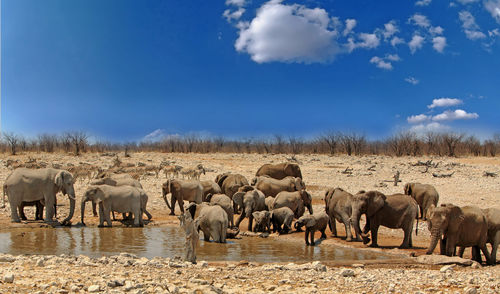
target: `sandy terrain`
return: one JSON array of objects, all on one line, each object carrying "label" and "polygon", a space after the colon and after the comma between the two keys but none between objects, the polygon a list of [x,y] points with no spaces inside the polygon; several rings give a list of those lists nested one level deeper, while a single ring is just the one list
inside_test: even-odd
[{"label": "sandy terrain", "polygon": [[[406,157],[396,158],[381,156],[366,156],[360,157],[313,155],[296,155],[295,158],[301,166],[303,176],[308,189],[314,197],[315,210],[322,209],[324,191],[329,187],[341,187],[352,193],[362,190],[377,190],[387,194],[402,193],[405,182],[420,182],[434,185],[440,194],[440,203],[453,203],[459,205],[475,205],[482,208],[491,207],[500,208],[500,177],[493,178],[483,176],[483,172],[500,172],[500,158],[454,158]],[[135,163],[158,164],[163,160],[169,160],[185,167],[193,167],[201,162],[208,171],[201,179],[213,180],[217,174],[228,171],[242,174],[251,180],[259,167],[265,163],[276,163],[285,161],[291,157],[287,155],[232,154],[200,154],[134,153],[131,158],[119,157],[125,163]],[[456,269],[457,275],[463,277],[462,281],[452,281],[450,285],[429,283],[416,280],[405,286],[404,279],[395,281],[391,288],[397,292],[433,292],[429,289],[448,291],[464,290],[473,291],[478,287],[482,292],[499,291],[498,266],[474,270],[479,272],[478,276],[489,282],[488,286],[469,282],[468,277],[474,278],[473,269]],[[414,238],[415,248],[406,250],[395,249],[402,241],[403,231],[383,228],[379,229],[379,243],[382,249],[368,249],[408,255],[421,255],[430,241],[426,223],[419,222],[419,235]],[[149,196],[148,209],[153,214],[153,222],[148,226],[159,226],[178,225],[176,218],[168,215],[169,212],[161,196],[161,185],[166,179],[162,173],[159,178],[147,176],[140,180]],[[168,279],[183,281],[177,287],[180,292],[192,292],[201,282],[194,282],[189,288],[187,280],[192,279],[210,280],[204,276],[230,276],[237,275],[237,271],[229,269],[227,265],[218,264],[206,269],[195,267],[197,274],[187,275],[185,269]],[[372,275],[374,280],[383,279],[388,275],[409,275],[420,270],[427,275],[451,278],[439,272],[439,267],[398,264],[399,271],[382,265],[369,267],[355,276]],[[85,162],[106,167],[112,164],[113,158],[96,154],[85,154],[79,157],[59,154],[33,153],[28,156],[47,163],[75,163]],[[281,290],[286,291],[297,288],[295,283],[281,282],[277,281],[255,285],[245,285],[247,291],[265,292]],[[335,282],[339,292],[356,292],[365,291],[369,293],[391,289],[375,287],[362,289],[347,287],[356,279],[349,277]],[[16,272],[35,267],[26,257],[20,261],[0,263],[0,271],[3,273],[11,271]],[[7,203],[7,207],[0,210],[0,223],[3,228],[16,227],[38,227],[43,224],[34,222],[17,224],[10,223],[10,209]],[[56,284],[40,290],[57,292],[62,289],[73,291],[86,289],[90,284],[82,277],[78,289],[67,285],[64,289],[55,276],[50,279]],[[317,291],[332,289],[331,277],[339,276],[341,269],[328,268],[327,272],[334,275],[320,274],[331,278],[314,284]],[[28,154],[16,156],[0,155],[0,181],[3,182],[10,172],[3,164],[7,159],[27,160]],[[78,180],[75,186],[77,197],[77,207],[73,221],[74,225],[80,220],[79,200],[87,185],[87,180]],[[67,197],[58,196],[58,209],[59,221],[67,215],[68,203]],[[329,238],[322,243],[365,248],[361,243],[348,243],[339,238]],[[256,266],[245,267],[245,280],[261,273],[273,273]],[[426,173],[424,167],[410,165],[419,161],[432,160],[440,165],[436,168],[430,168]],[[238,287],[232,278],[211,280],[216,283],[227,283],[227,288],[216,286],[223,289]],[[303,242],[303,232],[280,237],[294,242]],[[97,226],[97,219],[91,216],[90,205],[87,205],[87,226]],[[390,181],[397,170],[403,183],[394,186]],[[286,272],[281,280],[296,280],[295,271]],[[9,284],[0,284],[0,290],[6,286],[24,293],[27,288],[21,286],[17,288]],[[452,178],[435,178],[431,173],[446,174],[453,173]],[[35,269],[51,276],[56,269],[51,271],[46,267]],[[113,289],[124,290],[108,286],[103,281],[99,289],[109,291]],[[34,214],[34,209],[26,208],[26,215],[31,219]],[[134,289],[147,292],[148,287],[153,293],[156,286],[144,287]],[[82,268],[71,267],[70,261],[67,268],[71,271],[81,272]],[[302,275],[299,279],[316,279],[313,271],[313,275]],[[119,278],[123,280],[134,279],[136,273]],[[340,235],[344,235],[343,226],[337,225]],[[97,268],[111,267],[116,266],[111,263]],[[343,173],[347,168],[352,169],[352,174]],[[172,272],[180,270],[165,265]],[[247,225],[243,223],[240,227],[244,231]],[[119,221],[112,224],[120,227]],[[495,277],[494,281],[489,281],[491,276]],[[367,282],[371,279],[364,277]],[[50,284],[50,280],[43,283]],[[420,290],[419,286],[426,286]]]}]

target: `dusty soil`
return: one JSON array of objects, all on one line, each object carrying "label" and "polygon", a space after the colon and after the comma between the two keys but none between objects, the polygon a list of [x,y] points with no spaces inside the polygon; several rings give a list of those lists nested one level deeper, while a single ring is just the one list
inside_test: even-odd
[{"label": "dusty soil", "polygon": [[[481,207],[500,207],[500,177],[493,178],[483,176],[484,171],[495,172],[500,171],[500,158],[449,158],[365,156],[360,157],[313,155],[295,155],[300,166],[308,189],[314,197],[314,207],[316,211],[323,208],[322,196],[328,187],[341,187],[352,193],[362,190],[378,190],[386,194],[402,193],[405,182],[420,182],[434,185],[440,194],[440,203],[453,203],[459,205],[475,205]],[[450,285],[406,279],[405,275],[420,272],[443,279],[438,267],[411,265],[401,262],[395,266],[371,265],[361,271],[373,276],[372,288],[355,288],[355,280],[362,275],[340,279],[336,277],[340,269],[330,268],[319,275],[327,277],[323,282],[315,280],[317,273],[302,276],[299,271],[285,271],[283,276],[266,279],[267,275],[274,276],[277,269],[267,271],[258,266],[244,267],[246,279],[234,279],[240,267],[233,268],[223,264],[214,264],[213,268],[191,267],[187,270],[167,267],[169,271],[182,273],[168,274],[170,282],[176,280],[187,282],[177,286],[180,291],[191,291],[202,284],[195,282],[192,287],[188,287],[188,279],[195,278],[228,284],[223,290],[242,284],[241,291],[269,292],[279,290],[287,291],[297,288],[295,284],[312,278],[316,291],[336,289],[340,292],[366,292],[391,291],[389,280],[385,288],[376,288],[377,280],[386,280],[389,275],[401,276],[400,280],[392,279],[395,292],[426,292],[430,289],[446,291],[462,291],[465,287],[480,288],[481,292],[499,291],[498,266],[479,269],[458,269],[455,274],[463,277],[463,285],[455,280]],[[170,160],[184,167],[193,167],[201,162],[208,171],[201,180],[213,180],[217,174],[228,171],[242,174],[251,180],[261,164],[283,162],[292,157],[287,155],[232,154],[191,154],[135,153],[129,158],[120,157],[123,163],[135,163],[158,164],[163,160]],[[29,157],[49,163],[72,163],[77,165],[82,162],[108,167],[114,158],[97,154],[85,154],[79,157],[61,154],[30,153],[17,156],[0,155],[0,181],[3,182],[10,172],[3,164],[8,158],[26,161]],[[379,249],[367,249],[407,255],[422,255],[429,242],[429,234],[426,223],[420,222],[418,236],[414,236],[414,248],[406,250],[397,249],[402,240],[403,231],[384,228],[379,229]],[[141,182],[149,196],[148,209],[153,214],[153,221],[147,226],[178,226],[177,218],[170,215],[161,195],[161,185],[166,179],[161,173],[158,179],[154,175],[144,177]],[[10,223],[10,209],[7,202],[7,207],[0,209],[0,224],[2,228],[21,227],[36,227],[45,226],[42,222]],[[0,263],[0,272],[13,271],[17,273],[34,267],[25,256],[21,262]],[[47,266],[35,270],[48,276],[47,284],[57,283],[43,291],[62,289],[72,290],[70,286],[63,288],[58,283],[57,267],[51,270]],[[359,242],[346,242],[341,238],[328,237],[321,244],[332,244],[362,248],[367,247]],[[70,262],[66,269],[80,277],[79,290],[86,288],[85,271],[82,267],[72,267]],[[68,203],[67,197],[60,195],[58,199],[58,219],[62,220],[67,215]],[[473,278],[477,275],[483,277],[486,281],[494,276],[494,287],[471,283],[467,277]],[[107,271],[108,275],[119,277],[118,273],[112,274],[115,265],[111,263],[92,268],[98,277],[98,269]],[[419,161],[432,160],[438,164],[437,168],[429,168],[426,173],[424,167],[410,165]],[[78,180],[75,185],[77,196],[77,204],[87,185],[87,180]],[[285,236],[278,236],[294,242],[303,242],[303,233],[295,233]],[[96,226],[98,219],[91,216],[90,205],[87,205],[86,222],[88,226]],[[27,288],[23,288],[1,283],[0,288],[25,292]],[[402,181],[395,187],[390,181],[398,170]],[[134,281],[143,272],[138,271],[121,278]],[[446,174],[454,173],[451,178],[435,178],[431,173]],[[253,275],[258,275],[262,283],[243,283],[247,280],[253,280]],[[77,208],[72,223],[78,223],[81,217]],[[343,225],[336,223],[340,236],[345,236]],[[26,208],[26,215],[31,219],[34,214],[34,209]],[[157,272],[160,279],[161,268],[152,270],[151,280]],[[240,227],[245,232],[247,223],[242,223]],[[348,168],[353,170],[350,174],[342,173]],[[122,226],[120,222],[114,222],[113,226]],[[113,289],[103,284],[101,289]],[[290,280],[280,284],[279,280]],[[41,273],[32,275],[39,278]],[[362,278],[368,282],[372,278]],[[139,287],[144,291],[149,287]],[[341,266],[333,263],[328,266]],[[227,274],[232,278],[224,279]],[[279,238],[272,234],[270,238]],[[272,285],[277,287],[272,291]]]}]

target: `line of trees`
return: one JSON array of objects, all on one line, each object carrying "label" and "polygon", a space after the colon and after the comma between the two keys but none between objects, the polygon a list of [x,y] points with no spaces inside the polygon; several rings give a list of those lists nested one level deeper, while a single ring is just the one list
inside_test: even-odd
[{"label": "line of trees", "polygon": [[0,142],[0,152],[14,154],[21,152],[59,152],[72,153],[76,155],[87,152],[116,152],[125,151],[126,155],[133,152],[200,153],[214,153],[218,152],[231,153],[276,153],[299,154],[303,153],[336,155],[334,154],[361,155],[416,156],[425,155],[452,156],[496,156],[500,148],[500,134],[496,134],[491,138],[482,142],[474,136],[461,133],[435,133],[431,132],[421,135],[410,132],[401,132],[383,140],[367,140],[364,135],[355,133],[327,132],[314,139],[306,140],[296,137],[288,137],[277,135],[270,139],[250,138],[236,140],[220,137],[207,138],[193,134],[182,136],[171,136],[158,141],[149,141],[122,143],[115,143],[89,140],[90,136],[84,132],[67,132],[60,135],[48,134],[42,134],[28,139],[14,133],[4,133]]}]

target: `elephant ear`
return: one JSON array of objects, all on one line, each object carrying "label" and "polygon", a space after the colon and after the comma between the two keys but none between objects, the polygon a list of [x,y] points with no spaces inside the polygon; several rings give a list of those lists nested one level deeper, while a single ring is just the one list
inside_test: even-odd
[{"label": "elephant ear", "polygon": [[294,180],[295,189],[298,191],[305,190],[305,183],[303,182],[301,178],[295,177]]},{"label": "elephant ear", "polygon": [[294,168],[293,164],[289,163],[286,163],[284,167],[284,173],[287,175],[295,176],[294,169]]},{"label": "elephant ear", "polygon": [[197,208],[197,204],[195,203],[189,203],[187,207],[186,206],[186,211],[188,211],[191,216],[191,218],[194,218],[196,211]]},{"label": "elephant ear", "polygon": [[234,194],[232,199],[234,203],[241,207],[244,207],[243,202],[244,195],[247,194],[244,192],[238,192]]},{"label": "elephant ear", "polygon": [[372,216],[380,209],[385,205],[386,196],[380,192],[376,191],[370,191],[364,194],[368,197],[367,217],[368,216]]},{"label": "elephant ear", "polygon": [[301,198],[303,202],[305,205],[308,204],[312,203],[312,196],[305,190],[301,190],[303,191],[300,191]]},{"label": "elephant ear", "polygon": [[205,199],[206,201],[204,202],[210,202],[213,196],[213,194],[212,193],[208,193]]},{"label": "elephant ear", "polygon": [[221,174],[216,177],[215,182],[222,188],[223,183],[229,175],[230,174],[225,173],[223,174]]},{"label": "elephant ear", "polygon": [[317,222],[315,218],[312,216],[308,217],[305,221],[305,226],[308,227],[313,227],[315,226]]},{"label": "elephant ear", "polygon": [[453,205],[447,205],[446,208],[448,211],[450,218],[450,224],[452,224],[458,228],[464,219],[464,215],[462,210],[460,207]]},{"label": "elephant ear", "polygon": [[252,182],[250,183],[253,187],[254,186],[257,184],[258,178],[259,177],[255,177],[250,181]]},{"label": "elephant ear", "polygon": [[57,188],[58,191],[62,190],[64,181],[64,175],[65,177],[64,171],[59,171],[56,175],[54,179],[54,183]]},{"label": "elephant ear", "polygon": [[95,203],[98,204],[102,202],[104,197],[104,191],[98,186],[96,186],[92,188],[95,195],[94,200]]}]

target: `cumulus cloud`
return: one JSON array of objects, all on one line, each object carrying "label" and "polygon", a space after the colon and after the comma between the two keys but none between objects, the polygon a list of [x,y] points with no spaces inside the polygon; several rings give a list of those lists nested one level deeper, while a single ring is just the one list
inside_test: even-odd
[{"label": "cumulus cloud", "polygon": [[433,99],[432,104],[427,106],[430,110],[431,109],[438,107],[450,107],[459,105],[463,103],[463,101],[459,99],[453,98],[436,98],[438,99]]},{"label": "cumulus cloud", "polygon": [[483,39],[487,37],[486,36],[482,31],[481,33],[479,26],[476,24],[475,19],[469,11],[464,10],[459,12],[459,18],[462,23],[462,28],[463,28],[467,38],[471,40]]},{"label": "cumulus cloud", "polygon": [[405,78],[405,81],[413,85],[417,85],[420,81],[419,80],[415,78],[410,76],[410,77]]},{"label": "cumulus cloud", "polygon": [[[281,3],[281,1],[270,1],[258,9],[256,16],[251,22],[240,22],[238,26],[240,30],[238,38],[235,43],[236,51],[248,53],[255,62],[261,63],[274,61],[308,63],[331,61],[341,51],[336,41],[337,31],[330,28],[334,24],[332,19],[324,9],[318,8],[311,9],[299,4],[287,5]],[[373,44],[368,37],[366,41],[366,46]]]},{"label": "cumulus cloud", "polygon": [[418,6],[427,6],[433,1],[431,0],[418,0],[420,1],[416,1],[415,5]]},{"label": "cumulus cloud", "polygon": [[345,28],[343,32],[343,35],[346,36],[350,33],[351,33],[354,28],[357,24],[357,21],[354,19],[347,19],[345,22]]},{"label": "cumulus cloud", "polygon": [[[388,40],[390,38],[399,31],[395,21],[393,20],[385,24],[384,25],[384,29],[382,33],[383,37],[384,35],[384,40]],[[397,38],[396,36],[395,38]]]},{"label": "cumulus cloud", "polygon": [[416,13],[408,19],[408,22],[420,27],[426,28],[430,27],[430,22],[426,16],[419,13]]},{"label": "cumulus cloud", "polygon": [[446,46],[446,38],[441,36],[437,36],[439,37],[435,37],[432,39],[433,45],[433,47],[437,52],[442,53],[444,49]]},{"label": "cumulus cloud", "polygon": [[410,132],[411,131],[418,134],[423,134],[429,132],[442,132],[446,131],[450,129],[450,127],[436,122],[430,122],[432,123],[424,124],[419,124],[414,126],[410,128]]},{"label": "cumulus cloud", "polygon": [[424,114],[420,114],[418,115],[414,115],[407,118],[407,121],[411,124],[421,123],[426,121],[432,118]]},{"label": "cumulus cloud", "polygon": [[478,0],[455,0],[458,2],[464,5],[480,1]]},{"label": "cumulus cloud", "polygon": [[500,0],[491,0],[483,2],[486,9],[497,22],[500,23]]},{"label": "cumulus cloud", "polygon": [[500,31],[498,28],[491,31],[488,31],[488,34],[491,38],[496,37],[500,37]]},{"label": "cumulus cloud", "polygon": [[246,4],[246,0],[226,0],[225,4],[229,6],[229,5],[233,5],[239,7],[245,6]]},{"label": "cumulus cloud", "polygon": [[397,46],[398,44],[402,44],[406,42],[403,39],[396,36],[397,37],[393,37],[391,40],[391,42],[390,42],[393,47]]},{"label": "cumulus cloud", "polygon": [[229,22],[231,22],[234,20],[239,20],[245,11],[245,9],[244,8],[240,8],[232,12],[230,9],[226,9],[223,13],[223,17]]},{"label": "cumulus cloud", "polygon": [[421,49],[425,40],[425,38],[417,34],[415,35],[414,35],[408,45],[412,54],[414,54],[417,50]]},{"label": "cumulus cloud", "polygon": [[462,109],[458,109],[453,111],[448,110],[443,112],[443,113],[437,115],[432,118],[433,121],[444,121],[449,120],[447,121],[455,120],[476,119],[480,116],[476,113],[468,113]]},{"label": "cumulus cloud", "polygon": [[444,30],[441,26],[438,26],[434,27],[430,27],[429,29],[429,33],[431,33],[433,35],[441,35],[444,31]]},{"label": "cumulus cloud", "polygon": [[382,58],[377,56],[375,56],[370,59],[370,63],[374,64],[379,68],[387,70],[392,70],[393,68],[391,61],[392,62],[397,62],[401,60],[401,58],[396,54],[389,54]]}]

